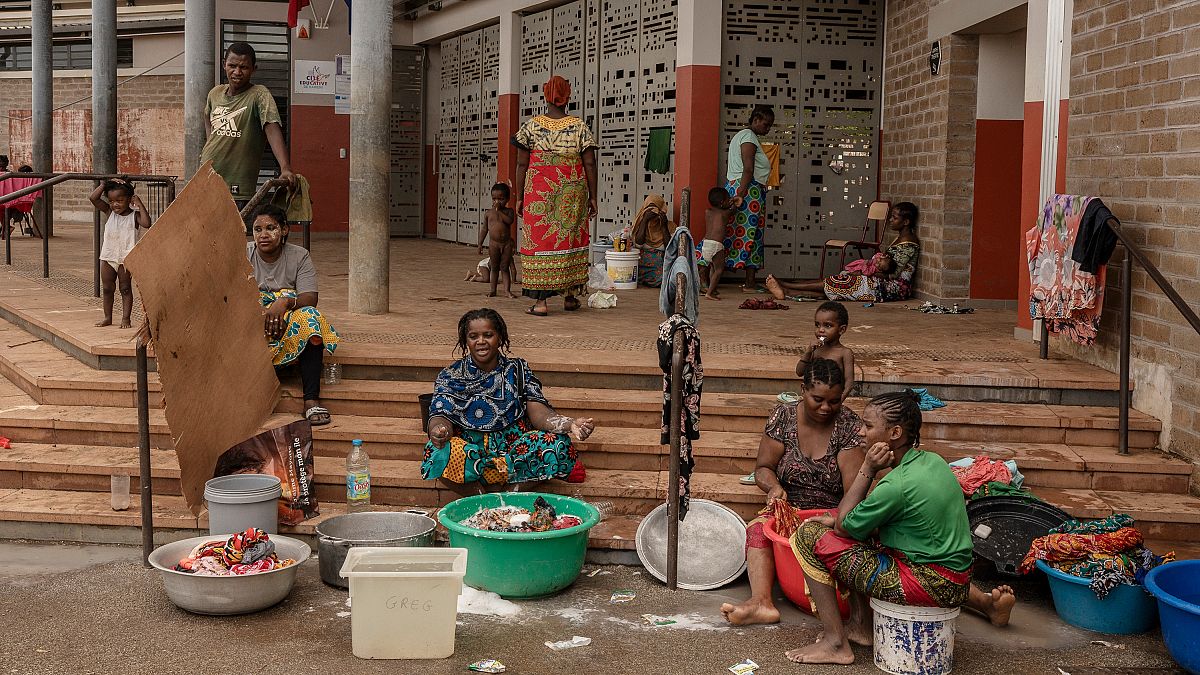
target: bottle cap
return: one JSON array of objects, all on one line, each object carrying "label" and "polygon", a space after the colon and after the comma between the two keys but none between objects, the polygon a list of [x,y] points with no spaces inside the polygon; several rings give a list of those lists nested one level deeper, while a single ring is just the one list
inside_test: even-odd
[{"label": "bottle cap", "polygon": [[355,439],[353,440],[352,441],[352,445],[355,446],[361,446],[364,442],[360,439]]}]

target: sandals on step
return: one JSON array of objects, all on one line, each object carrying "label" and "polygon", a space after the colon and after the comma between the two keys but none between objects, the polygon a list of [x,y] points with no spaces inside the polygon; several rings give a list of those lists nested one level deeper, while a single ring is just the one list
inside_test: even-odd
[{"label": "sandals on step", "polygon": [[313,426],[321,426],[331,424],[331,417],[329,411],[325,408],[321,406],[312,406],[305,411],[304,415],[308,422]]}]

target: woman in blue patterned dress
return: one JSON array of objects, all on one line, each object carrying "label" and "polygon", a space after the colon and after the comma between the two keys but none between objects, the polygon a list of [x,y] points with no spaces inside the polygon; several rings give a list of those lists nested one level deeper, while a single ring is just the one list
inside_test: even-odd
[{"label": "woman in blue patterned dress", "polygon": [[442,479],[458,485],[479,482],[488,486],[570,477],[578,459],[571,437],[581,441],[590,435],[595,427],[592,418],[570,418],[556,413],[542,393],[541,383],[523,359],[508,356],[509,338],[505,321],[495,310],[487,308],[469,311],[458,322],[458,351],[464,356],[441,371],[437,378],[426,430],[429,438],[421,468],[423,479]]},{"label": "woman in blue patterned dress", "polygon": [[752,110],[748,127],[735,134],[728,148],[726,182],[725,189],[734,199],[736,211],[724,242],[726,253],[725,267],[730,270],[745,270],[745,282],[741,289],[746,292],[757,292],[756,272],[764,265],[764,234],[766,227],[766,190],[771,171],[770,162],[761,145],[760,137],[769,133],[774,121],[773,108],[758,104]]}]

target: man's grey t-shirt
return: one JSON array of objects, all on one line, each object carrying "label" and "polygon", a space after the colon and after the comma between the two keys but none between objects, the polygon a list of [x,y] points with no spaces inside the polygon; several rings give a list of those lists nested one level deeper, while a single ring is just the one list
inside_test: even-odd
[{"label": "man's grey t-shirt", "polygon": [[259,256],[255,242],[247,242],[248,258],[252,266],[255,278],[261,291],[277,291],[287,288],[293,289],[299,294],[318,291],[317,276],[308,251],[302,247],[285,243],[278,259],[274,263],[265,261]]}]

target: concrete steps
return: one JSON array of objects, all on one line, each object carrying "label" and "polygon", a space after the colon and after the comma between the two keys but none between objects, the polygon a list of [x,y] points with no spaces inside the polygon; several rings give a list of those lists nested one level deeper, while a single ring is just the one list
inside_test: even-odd
[{"label": "concrete steps", "polygon": [[[923,446],[950,460],[980,454],[1017,461],[1030,487],[1078,517],[1096,517],[1118,511],[1133,513],[1147,532],[1182,541],[1200,541],[1200,500],[1187,496],[1193,465],[1155,451],[1159,422],[1135,410],[1131,416],[1133,454],[1116,456],[1116,408],[1049,403],[1111,391],[1113,382],[1085,369],[1079,380],[1069,382],[1063,364],[1051,363],[1039,376],[1015,372],[923,372],[953,394],[965,387],[1015,387],[1014,391],[1046,386],[1058,394],[1024,402],[948,400],[948,407],[924,414]],[[0,434],[15,442],[11,450],[0,450],[0,536],[35,536],[38,522],[55,526],[44,535],[120,541],[137,522],[136,509],[115,514],[107,504],[110,474],[138,475],[134,373],[96,368],[18,328],[0,325]],[[589,472],[585,484],[548,481],[536,489],[614,503],[616,515],[593,533],[594,547],[629,549],[639,518],[666,498],[667,454],[658,437],[661,412],[660,376],[651,354],[622,354],[622,363],[571,364],[560,350],[531,350],[529,356],[546,385],[547,396],[564,415],[596,417],[597,433],[578,446]],[[324,518],[339,511],[344,495],[343,458],[353,438],[363,438],[372,457],[374,502],[381,508],[438,507],[459,496],[434,482],[421,480],[418,468],[426,438],[419,424],[418,396],[430,390],[433,372],[447,361],[444,347],[410,346],[402,356],[386,345],[375,357],[356,356],[354,348],[337,352],[346,367],[342,384],[323,388],[325,403],[334,413],[334,424],[314,429],[317,494]],[[763,507],[763,493],[736,480],[752,469],[765,420],[779,390],[796,388],[794,378],[784,369],[740,370],[705,357],[708,374],[702,414],[703,436],[693,445],[697,464],[692,496],[723,502],[747,518]],[[174,531],[204,529],[206,521],[182,508],[177,465],[155,373],[150,377],[156,527]],[[296,420],[301,408],[297,382],[285,382],[282,399],[264,429]],[[119,358],[127,347],[109,345],[104,358]],[[311,534],[310,522],[287,531]],[[847,405],[860,410],[864,401],[853,398]],[[375,367],[372,379],[354,379]],[[711,391],[709,382],[727,382]]]}]

